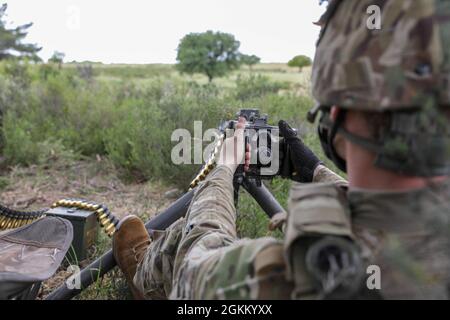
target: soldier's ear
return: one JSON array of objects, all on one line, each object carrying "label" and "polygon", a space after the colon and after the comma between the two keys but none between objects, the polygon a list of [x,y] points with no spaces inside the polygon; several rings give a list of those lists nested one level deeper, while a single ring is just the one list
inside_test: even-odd
[{"label": "soldier's ear", "polygon": [[331,120],[334,121],[336,120],[338,115],[340,111],[340,108],[339,107],[334,105],[334,106],[331,107],[330,114]]}]

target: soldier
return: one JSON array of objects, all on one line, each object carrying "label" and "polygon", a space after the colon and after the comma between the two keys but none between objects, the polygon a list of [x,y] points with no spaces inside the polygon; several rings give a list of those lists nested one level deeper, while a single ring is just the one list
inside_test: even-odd
[{"label": "soldier", "polygon": [[[295,181],[292,186],[286,220],[281,212],[272,223],[283,226],[284,237],[283,241],[270,238],[238,239],[236,233],[232,178],[238,164],[244,157],[247,165],[248,155],[244,150],[242,139],[242,118],[234,139],[227,139],[216,168],[196,190],[186,217],[176,222],[166,231],[154,231],[149,238],[142,222],[136,217],[130,216],[123,220],[113,242],[115,258],[125,275],[136,298],[211,299],[362,298],[418,298],[447,299],[449,294],[450,248],[449,244],[450,194],[450,2],[441,0],[375,0],[381,11],[381,29],[370,30],[367,26],[367,9],[374,0],[330,1],[326,12],[319,21],[322,28],[313,65],[313,94],[319,105],[308,113],[312,121],[320,111],[318,130],[325,154],[342,170],[347,171],[348,183],[324,166],[316,156],[284,121],[280,121],[280,130],[290,148],[294,169],[290,177]],[[370,284],[363,276],[369,264],[382,277]],[[239,146],[233,155],[233,140]]]}]

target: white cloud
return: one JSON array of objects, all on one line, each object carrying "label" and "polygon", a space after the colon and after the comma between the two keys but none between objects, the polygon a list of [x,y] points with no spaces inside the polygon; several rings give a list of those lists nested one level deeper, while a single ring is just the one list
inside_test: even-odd
[{"label": "white cloud", "polygon": [[8,11],[9,19],[16,24],[35,22],[29,33],[28,41],[44,46],[40,56],[46,59],[56,50],[65,52],[67,61],[75,60],[79,61],[86,60],[101,61],[107,63],[175,63],[177,43],[186,33],[213,30],[233,33],[241,43],[241,52],[259,55],[264,62],[284,62],[297,54],[313,55],[319,28],[313,24],[323,12],[324,6],[320,7],[317,0],[157,0],[129,0],[125,1],[107,0],[7,0],[9,7]]}]

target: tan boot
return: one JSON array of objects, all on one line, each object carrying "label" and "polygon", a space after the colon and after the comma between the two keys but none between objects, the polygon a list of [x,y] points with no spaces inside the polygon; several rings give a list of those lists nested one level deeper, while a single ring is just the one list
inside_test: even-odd
[{"label": "tan boot", "polygon": [[115,259],[119,267],[125,275],[128,285],[135,299],[143,300],[145,296],[134,286],[133,281],[136,271],[138,265],[142,260],[147,249],[150,243],[150,238],[143,222],[136,216],[130,215],[123,218],[118,225],[118,230],[113,237],[113,251]]}]

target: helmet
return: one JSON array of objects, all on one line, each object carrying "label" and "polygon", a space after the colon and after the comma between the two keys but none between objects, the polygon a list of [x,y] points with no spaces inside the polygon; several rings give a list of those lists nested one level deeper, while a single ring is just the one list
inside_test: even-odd
[{"label": "helmet", "polygon": [[[377,154],[375,162],[377,166],[410,175],[427,176],[450,174],[450,120],[443,114],[450,111],[450,0],[335,0],[330,2],[326,12],[319,21],[322,28],[317,47],[312,74],[313,95],[319,105],[309,113],[312,121],[319,110],[323,111],[319,125],[319,135],[326,153],[341,169],[345,170],[345,161],[338,156],[333,147],[334,134],[340,133],[351,141]],[[334,122],[329,119],[329,110],[334,104],[345,110],[357,110],[384,113],[389,116],[389,123],[377,140],[363,138],[346,131],[342,126],[346,111]],[[373,23],[377,18],[379,24]]]}]

